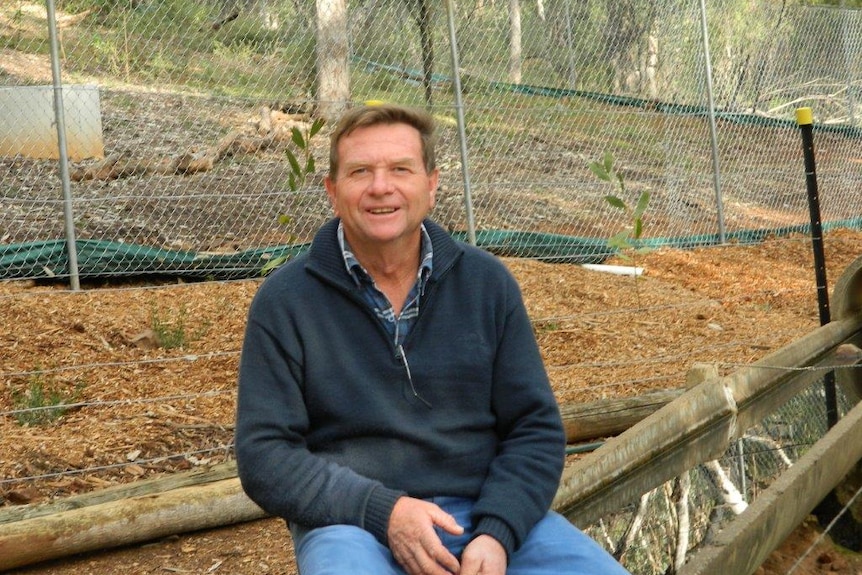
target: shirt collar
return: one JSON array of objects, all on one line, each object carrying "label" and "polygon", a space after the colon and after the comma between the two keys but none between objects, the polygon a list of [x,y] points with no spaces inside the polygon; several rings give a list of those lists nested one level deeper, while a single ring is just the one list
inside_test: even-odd
[{"label": "shirt collar", "polygon": [[[341,249],[346,269],[348,273],[353,279],[357,286],[361,285],[363,279],[371,279],[368,273],[355,257],[345,237],[344,232],[343,223],[339,220],[337,231],[338,242]],[[421,235],[420,264],[417,281],[420,285],[420,291],[424,291],[424,285],[431,273],[433,268],[433,250],[430,236],[423,222],[420,226]]]}]

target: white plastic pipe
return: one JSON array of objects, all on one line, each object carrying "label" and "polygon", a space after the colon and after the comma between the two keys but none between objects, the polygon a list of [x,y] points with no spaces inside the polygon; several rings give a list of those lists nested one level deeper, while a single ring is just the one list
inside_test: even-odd
[{"label": "white plastic pipe", "polygon": [[641,276],[644,270],[640,267],[602,264],[582,264],[582,267],[595,271],[628,276]]}]

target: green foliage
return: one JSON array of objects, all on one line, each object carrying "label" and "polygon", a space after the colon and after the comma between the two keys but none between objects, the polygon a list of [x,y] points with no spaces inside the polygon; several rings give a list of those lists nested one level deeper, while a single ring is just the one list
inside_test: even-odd
[{"label": "green foliage", "polygon": [[536,333],[549,333],[557,331],[562,328],[559,323],[555,321],[543,321],[541,322],[534,323]]},{"label": "green foliage", "polygon": [[88,10],[96,10],[100,12],[108,12],[112,9],[122,4],[129,5],[128,0],[124,2],[121,0],[59,0],[56,4],[56,9],[60,11],[76,14]]},{"label": "green foliage", "polygon": [[65,406],[77,400],[83,385],[79,383],[71,393],[63,393],[57,390],[56,385],[52,385],[41,371],[30,376],[26,390],[12,393],[13,410],[19,411],[15,416],[18,423],[23,426],[46,425],[53,423],[63,415],[68,410]]},{"label": "green foliage", "polygon": [[[289,148],[284,151],[290,170],[288,176],[288,186],[291,192],[297,192],[305,186],[309,177],[316,172],[316,161],[310,145],[312,138],[320,132],[325,123],[322,118],[317,118],[305,131],[293,126],[291,132],[291,141],[297,150],[296,152]],[[262,275],[266,275],[281,265],[287,260],[287,256],[281,256],[269,260],[261,269]],[[280,214],[278,220],[280,225],[287,226],[292,222],[292,217],[287,214]]]},{"label": "green foliage", "polygon": [[181,308],[174,319],[165,318],[160,310],[153,306],[151,310],[151,327],[159,346],[165,349],[185,348],[189,340],[185,325],[186,313],[185,308]]},{"label": "green foliage", "polygon": [[304,133],[296,127],[293,127],[291,131],[291,140],[302,156],[298,157],[290,148],[286,149],[285,153],[291,169],[288,184],[291,191],[295,192],[305,185],[308,177],[316,172],[316,164],[314,156],[310,146],[310,141],[323,127],[325,122],[322,118],[318,118],[312,124]]},{"label": "green foliage", "polygon": [[862,7],[862,0],[807,0],[806,4],[815,5],[845,8],[858,8]]},{"label": "green foliage", "polygon": [[609,194],[605,196],[606,202],[614,208],[625,212],[629,222],[625,229],[608,238],[607,245],[618,251],[622,259],[633,259],[633,255],[648,253],[650,248],[638,245],[643,233],[643,217],[648,207],[650,195],[647,191],[642,192],[633,208],[620,197],[625,195],[625,185],[623,176],[614,169],[614,158],[610,152],[606,152],[602,160],[589,164],[590,170],[600,179],[607,182],[613,183],[618,187],[620,195]]}]

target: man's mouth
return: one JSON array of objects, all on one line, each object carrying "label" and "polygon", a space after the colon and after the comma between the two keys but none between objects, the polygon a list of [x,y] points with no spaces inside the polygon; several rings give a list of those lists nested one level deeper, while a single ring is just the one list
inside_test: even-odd
[{"label": "man's mouth", "polygon": [[375,208],[368,210],[371,214],[378,215],[383,215],[393,213],[396,211],[396,208]]}]

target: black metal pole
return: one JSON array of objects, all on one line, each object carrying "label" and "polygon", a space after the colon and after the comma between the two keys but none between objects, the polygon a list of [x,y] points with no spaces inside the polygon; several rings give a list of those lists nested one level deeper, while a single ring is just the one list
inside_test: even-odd
[{"label": "black metal pole", "polygon": [[[811,236],[815,268],[815,274],[819,311],[820,324],[825,325],[831,321],[827,285],[827,281],[819,198],[816,174],[816,167],[813,138],[813,122],[811,108],[798,108],[796,112],[796,119],[801,131],[808,201],[809,207]],[[836,424],[838,420],[837,401],[834,372],[829,370],[824,377],[824,389],[826,397],[826,409],[827,423],[830,428]]]}]

